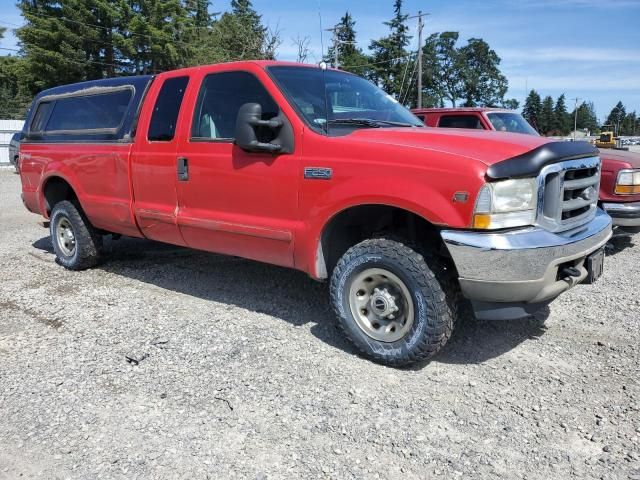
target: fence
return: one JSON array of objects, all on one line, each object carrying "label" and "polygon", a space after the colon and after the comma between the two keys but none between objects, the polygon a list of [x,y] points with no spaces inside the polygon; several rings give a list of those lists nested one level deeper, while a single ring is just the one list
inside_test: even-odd
[{"label": "fence", "polygon": [[9,151],[9,147],[10,141],[14,133],[16,133],[22,130],[24,122],[21,120],[0,120],[0,165],[6,165],[10,164]]}]

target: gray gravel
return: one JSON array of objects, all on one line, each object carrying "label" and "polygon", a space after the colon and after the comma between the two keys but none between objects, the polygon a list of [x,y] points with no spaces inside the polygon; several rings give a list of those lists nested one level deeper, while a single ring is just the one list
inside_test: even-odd
[{"label": "gray gravel", "polygon": [[111,260],[96,269],[75,274],[55,265],[47,231],[20,204],[18,175],[0,170],[0,478],[145,478],[256,478],[408,478],[592,478],[640,480],[640,298],[640,239],[620,242],[607,258],[604,277],[594,286],[579,286],[553,304],[545,316],[521,322],[468,322],[462,325],[445,351],[429,364],[409,370],[388,369],[360,358],[339,334],[327,301],[327,288],[301,273],[248,261],[130,239],[113,242]]}]

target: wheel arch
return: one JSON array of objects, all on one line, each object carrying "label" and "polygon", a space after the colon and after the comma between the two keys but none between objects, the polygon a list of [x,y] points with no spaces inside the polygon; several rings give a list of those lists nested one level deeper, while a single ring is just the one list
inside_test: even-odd
[{"label": "wheel arch", "polygon": [[412,209],[387,203],[363,203],[348,206],[334,213],[324,224],[316,241],[315,275],[319,280],[328,278],[339,259],[350,247],[368,238],[387,236],[404,239],[412,244],[423,248],[440,252],[444,246],[439,233],[439,227]]},{"label": "wheel arch", "polygon": [[53,174],[44,179],[41,188],[41,209],[46,218],[48,218],[56,204],[64,200],[68,200],[76,203],[81,208],[80,202],[76,190],[68,179],[61,175],[57,174]]}]

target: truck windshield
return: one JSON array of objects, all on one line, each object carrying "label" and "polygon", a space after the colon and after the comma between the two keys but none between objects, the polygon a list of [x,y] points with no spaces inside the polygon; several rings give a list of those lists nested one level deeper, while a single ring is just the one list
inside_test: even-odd
[{"label": "truck windshield", "polygon": [[496,131],[503,131],[515,133],[519,133],[538,136],[539,135],[535,129],[518,113],[504,112],[492,112],[487,114],[490,121]]},{"label": "truck windshield", "polygon": [[408,127],[424,127],[422,122],[392,97],[368,81],[355,75],[335,70],[324,70],[313,67],[269,67],[268,70],[305,122],[315,130],[340,134],[345,134],[357,128]]}]

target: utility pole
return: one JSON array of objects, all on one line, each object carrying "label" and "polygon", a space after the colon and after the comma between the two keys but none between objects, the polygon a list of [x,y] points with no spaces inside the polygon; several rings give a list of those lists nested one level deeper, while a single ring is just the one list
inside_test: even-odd
[{"label": "utility pole", "polygon": [[422,35],[424,26],[423,17],[429,15],[428,13],[423,13],[420,10],[417,15],[411,16],[407,19],[418,18],[418,45],[417,68],[418,72],[417,81],[417,108],[422,108],[422,81],[423,63],[422,59],[423,45],[423,37]]},{"label": "utility pole", "polygon": [[422,13],[423,12],[419,11],[418,16],[418,74],[417,83],[418,93],[417,104],[417,108],[422,108],[422,73],[423,69],[422,60],[422,47],[423,49],[422,40],[423,22],[422,17]]},{"label": "utility pole", "polygon": [[574,122],[573,139],[574,143],[576,141],[576,137],[577,123],[578,101],[582,99],[578,97],[573,98],[574,102],[575,100],[574,113]]}]

